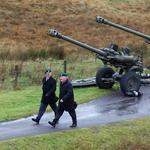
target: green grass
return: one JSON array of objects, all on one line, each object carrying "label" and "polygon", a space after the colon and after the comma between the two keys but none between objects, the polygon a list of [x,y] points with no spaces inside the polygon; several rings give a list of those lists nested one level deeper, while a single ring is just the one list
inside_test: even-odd
[{"label": "green grass", "polygon": [[68,131],[65,131],[53,133],[47,133],[49,134],[27,137],[19,138],[0,142],[0,144],[1,150],[55,150],[149,150],[150,148],[150,118],[148,117],[146,118],[133,120],[125,121],[121,123],[114,123],[107,125],[103,125],[90,128],[77,129]]},{"label": "green grass", "polygon": [[[28,87],[24,89],[20,90],[13,91],[3,90],[5,91],[0,91],[0,115],[0,121],[12,120],[15,119],[32,115],[36,113],[37,113],[40,102],[42,92],[40,86],[31,86],[33,87]],[[82,103],[87,102],[93,99],[101,96],[106,95],[111,93],[111,90],[107,90],[99,89],[96,87],[90,87],[86,88],[78,88],[74,89],[75,97],[75,98],[78,103]],[[57,96],[58,94],[58,88],[57,90]],[[50,109],[47,110],[50,111]],[[115,91],[115,88],[114,89]]]},{"label": "green grass", "polygon": [[[64,61],[62,60],[55,60],[47,59],[49,60],[25,61],[27,62],[14,61],[10,61],[0,62],[0,75],[1,73],[0,80],[0,89],[16,89],[16,87],[14,87],[15,83],[15,78],[16,74],[15,69],[16,65],[18,65],[19,77],[18,75],[17,82],[17,88],[20,88],[35,85],[40,85],[41,83],[41,79],[42,79],[46,68],[49,67],[52,69],[54,78],[58,79],[59,77],[60,72],[63,72],[64,68]],[[90,59],[84,59],[80,60],[79,58],[75,60],[67,60],[67,71],[71,80],[76,79],[81,79],[95,76],[96,75],[97,69],[103,66],[101,61],[97,60],[96,62],[93,57]]]}]

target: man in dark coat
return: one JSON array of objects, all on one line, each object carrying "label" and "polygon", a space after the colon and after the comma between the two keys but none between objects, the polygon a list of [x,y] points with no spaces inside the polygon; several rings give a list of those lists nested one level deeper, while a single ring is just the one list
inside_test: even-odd
[{"label": "man in dark coat", "polygon": [[50,106],[54,112],[56,116],[57,111],[57,107],[56,103],[58,98],[57,98],[55,94],[56,88],[56,81],[52,76],[52,74],[51,69],[47,69],[45,72],[45,77],[43,79],[43,84],[42,88],[43,92],[41,100],[41,102],[38,114],[36,118],[32,118],[32,121],[36,122],[38,125],[41,118],[45,112],[48,105],[50,105]]},{"label": "man in dark coat", "polygon": [[48,122],[51,126],[55,127],[58,121],[64,112],[65,111],[67,111],[70,115],[72,119],[72,125],[69,127],[73,128],[77,126],[77,120],[76,116],[75,107],[74,94],[72,85],[68,79],[68,75],[66,73],[62,73],[60,76],[60,89],[59,100],[58,111],[56,116],[51,123],[50,121]]}]

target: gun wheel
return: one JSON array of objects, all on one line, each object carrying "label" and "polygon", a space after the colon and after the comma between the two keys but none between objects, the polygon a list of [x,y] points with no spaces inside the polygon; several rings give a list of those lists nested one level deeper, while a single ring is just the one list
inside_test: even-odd
[{"label": "gun wheel", "polygon": [[140,80],[140,76],[134,72],[132,71],[129,72],[122,76],[121,80],[120,81],[120,86],[121,90],[125,96],[126,95],[127,95],[128,92],[135,91],[139,91],[141,85]]},{"label": "gun wheel", "polygon": [[112,76],[114,73],[113,69],[109,67],[103,67],[105,68],[101,68],[97,71],[96,78],[96,83],[99,88],[108,89],[112,88],[113,84],[114,86],[114,81],[112,77]]}]

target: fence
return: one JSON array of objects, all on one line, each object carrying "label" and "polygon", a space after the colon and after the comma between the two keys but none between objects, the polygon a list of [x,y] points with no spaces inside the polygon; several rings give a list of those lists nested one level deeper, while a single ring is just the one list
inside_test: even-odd
[{"label": "fence", "polygon": [[62,61],[56,61],[58,62],[50,61],[41,61],[15,62],[8,62],[10,61],[5,62],[1,62],[0,67],[0,89],[11,89],[9,88],[19,89],[26,86],[39,85],[41,85],[41,81],[44,75],[45,70],[47,67],[51,67],[53,72],[53,76],[58,80],[60,72],[66,72],[68,73],[71,80],[74,79],[79,79],[95,76],[97,70],[101,64],[101,62],[99,61],[92,60],[76,62],[71,62],[64,60]]}]

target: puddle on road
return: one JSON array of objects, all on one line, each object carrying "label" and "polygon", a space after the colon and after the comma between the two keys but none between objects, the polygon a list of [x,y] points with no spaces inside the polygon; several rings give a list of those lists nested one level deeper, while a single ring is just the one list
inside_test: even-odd
[{"label": "puddle on road", "polygon": [[103,107],[100,111],[100,113],[105,114],[109,113],[107,114],[109,114],[113,113],[114,115],[114,113],[119,116],[125,115],[134,114],[138,112],[138,103],[139,103],[141,99],[140,98],[136,98],[132,97],[133,98],[122,99],[124,100],[114,103],[108,104],[104,106]]}]

